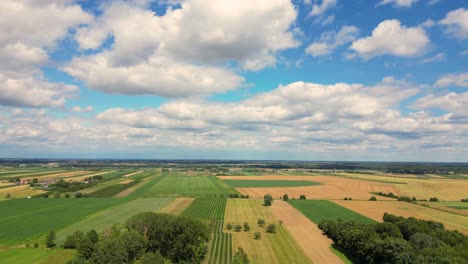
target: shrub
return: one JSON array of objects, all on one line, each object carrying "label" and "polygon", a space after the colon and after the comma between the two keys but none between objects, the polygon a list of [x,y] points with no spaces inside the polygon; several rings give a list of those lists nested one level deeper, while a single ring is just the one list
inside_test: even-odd
[{"label": "shrub", "polygon": [[243,225],[244,229],[244,231],[248,232],[249,230],[250,232],[250,227],[248,223],[246,221]]},{"label": "shrub", "polygon": [[289,199],[288,195],[286,194],[283,195],[283,200],[286,201],[290,200]]},{"label": "shrub", "polygon": [[261,239],[261,233],[259,232],[255,232],[254,237],[254,239],[259,240]]},{"label": "shrub", "polygon": [[369,201],[377,201],[377,198],[374,196],[373,196],[369,198]]},{"label": "shrub", "polygon": [[438,202],[439,200],[439,199],[435,197],[432,197],[428,200],[431,202]]},{"label": "shrub", "polygon": [[235,255],[234,255],[231,263],[234,264],[249,264],[249,262],[248,255],[244,252],[243,248],[239,247],[238,250]]},{"label": "shrub", "polygon": [[306,196],[304,195],[300,195],[299,198],[299,200],[306,200]]},{"label": "shrub", "polygon": [[227,229],[228,230],[232,230],[233,227],[231,223],[227,223],[226,227]]},{"label": "shrub", "polygon": [[234,227],[234,231],[236,232],[240,232],[242,230],[242,226],[241,225],[237,225]]},{"label": "shrub", "polygon": [[75,194],[75,198],[82,198],[83,196],[83,194],[79,192]]},{"label": "shrub", "polygon": [[34,248],[38,248],[39,246],[37,242],[34,244]]},{"label": "shrub", "polygon": [[265,225],[265,221],[264,220],[260,218],[261,219],[258,219],[257,223],[259,227],[263,227]]},{"label": "shrub", "polygon": [[267,206],[271,206],[273,202],[273,199],[271,195],[269,194],[265,194],[264,197],[264,205]]},{"label": "shrub", "polygon": [[66,193],[64,197],[66,198],[70,198],[70,194],[67,193],[67,195]]},{"label": "shrub", "polygon": [[345,197],[344,200],[348,200],[348,197]]},{"label": "shrub", "polygon": [[56,246],[55,240],[56,238],[55,232],[54,231],[50,231],[46,238],[46,244],[47,248],[52,248]]},{"label": "shrub", "polygon": [[11,194],[9,193],[7,193],[5,197],[5,199],[7,199],[11,198]]},{"label": "shrub", "polygon": [[56,198],[60,198],[60,194],[61,196],[60,192],[57,191],[53,193],[53,197]]},{"label": "shrub", "polygon": [[276,233],[276,225],[274,224],[269,224],[267,227],[266,232],[271,233]]}]

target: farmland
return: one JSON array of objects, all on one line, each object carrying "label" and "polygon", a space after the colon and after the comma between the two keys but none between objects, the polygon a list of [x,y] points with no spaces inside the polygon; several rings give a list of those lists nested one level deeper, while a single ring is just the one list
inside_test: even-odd
[{"label": "farmland", "polygon": [[152,187],[146,195],[148,197],[205,197],[209,196],[218,197],[222,196],[227,197],[231,193],[237,193],[236,191],[230,188],[226,188],[216,177],[208,176],[187,176],[179,174],[170,175],[166,174],[163,174],[163,179]]},{"label": "farmland", "polygon": [[[210,239],[206,246],[208,251],[203,263],[230,263],[239,246],[247,253],[251,263],[351,263],[317,227],[317,223],[326,219],[354,220],[363,223],[381,222],[385,212],[397,215],[441,222],[449,229],[455,229],[467,234],[468,206],[455,198],[468,197],[464,187],[465,181],[434,175],[423,177],[415,175],[400,177],[392,174],[336,172],[330,173],[291,171],[262,172],[253,170],[245,171],[237,175],[219,176],[200,170],[181,170],[170,172],[159,169],[120,168],[72,169],[46,169],[8,170],[0,171],[8,179],[14,179],[15,175],[22,175],[22,179],[38,176],[37,178],[80,182],[92,176],[99,176],[100,180],[85,188],[71,193],[70,197],[48,198],[17,199],[21,197],[35,196],[46,192],[37,187],[33,188],[26,184],[18,185],[3,179],[0,185],[0,231],[0,264],[5,260],[17,263],[63,263],[75,256],[76,250],[64,250],[62,246],[67,236],[77,231],[86,232],[93,229],[100,233],[113,224],[123,223],[132,216],[142,212],[156,212],[198,219],[211,228]],[[414,196],[424,199],[430,196],[420,194],[425,189],[440,198],[440,202],[417,201],[420,205],[397,201],[393,198],[379,196],[371,192],[380,192]],[[45,236],[51,230],[55,231],[57,248],[53,250],[45,249]],[[272,194],[274,201],[271,207],[263,205],[263,196],[267,193]],[[276,224],[276,233],[265,232],[269,224]],[[239,232],[227,228],[228,224],[242,226]],[[284,194],[288,194],[289,202],[279,200]],[[258,218],[266,222],[265,226],[258,226]],[[84,198],[75,198],[74,193],[82,193]],[[377,196],[377,201],[368,201],[372,195]],[[305,195],[307,200],[299,200],[299,195]],[[436,186],[452,189],[452,193]],[[12,196],[8,200],[5,196],[8,192]],[[250,230],[243,230],[246,222]],[[38,242],[39,248],[30,247]],[[258,231],[261,238],[254,238]],[[342,200],[351,196],[352,200]],[[24,247],[27,242],[30,248]]]},{"label": "farmland", "polygon": [[346,208],[329,201],[323,200],[290,200],[289,203],[312,221],[317,224],[324,220],[331,219],[335,220],[339,218],[345,221],[353,220],[362,223],[373,223],[374,221],[366,217]]}]

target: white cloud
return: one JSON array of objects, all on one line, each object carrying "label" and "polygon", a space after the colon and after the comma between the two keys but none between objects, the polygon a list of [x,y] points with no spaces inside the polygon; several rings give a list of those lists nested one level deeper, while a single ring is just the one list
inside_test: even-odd
[{"label": "white cloud", "polygon": [[420,0],[383,0],[378,4],[381,5],[394,4],[395,7],[403,7],[407,8],[412,6],[415,3],[419,1]]},{"label": "white cloud", "polygon": [[356,38],[359,31],[357,27],[353,26],[343,26],[338,32],[332,31],[326,32],[322,34],[319,41],[312,44],[306,48],[306,53],[315,56],[320,56],[327,55],[333,52],[336,48],[352,41]]},{"label": "white cloud", "polygon": [[445,53],[441,52],[431,57],[425,58],[420,60],[421,63],[430,63],[443,61],[447,58],[446,57]]},{"label": "white cloud", "polygon": [[[159,16],[151,11],[127,2],[115,2],[104,6],[103,15],[88,27],[80,29],[75,38],[83,49],[98,49],[109,35],[115,39],[112,48],[94,55],[77,58],[63,68],[67,73],[86,82],[90,88],[111,93],[136,94],[151,94],[168,97],[179,97],[221,92],[234,89],[243,84],[243,78],[237,75],[234,71],[222,66],[228,63],[236,62],[244,70],[256,71],[268,67],[276,66],[278,52],[285,49],[298,46],[299,42],[294,37],[295,30],[292,25],[297,15],[293,5],[288,0],[263,0],[253,3],[230,0],[216,1],[187,0],[181,3],[181,9],[168,9],[165,15]],[[116,73],[126,74],[116,78]],[[100,72],[100,76],[93,73]]]},{"label": "white cloud", "polygon": [[445,75],[438,79],[434,85],[437,87],[446,87],[453,86],[464,87],[468,87],[468,72],[464,72],[466,73],[454,74],[449,74]]},{"label": "white cloud", "polygon": [[78,106],[73,106],[70,110],[71,112],[82,113],[91,112],[95,109],[91,106],[82,107]]},{"label": "white cloud", "polygon": [[63,107],[67,98],[74,96],[78,90],[78,87],[61,83],[54,83],[48,82],[37,77],[32,77],[16,78],[12,79],[0,74],[0,105],[23,107]]},{"label": "white cloud", "polygon": [[425,32],[422,28],[415,27],[413,28],[402,27],[399,20],[385,20],[378,25],[373,31],[371,36],[359,39],[353,42],[350,48],[363,58],[368,59],[378,56],[387,54],[392,55],[405,57],[416,56],[424,53],[430,41]]},{"label": "white cloud", "polygon": [[48,53],[55,48],[57,41],[69,35],[69,29],[90,21],[92,17],[84,12],[79,5],[74,5],[72,1],[54,1],[50,0],[36,1],[13,1],[5,0],[0,2],[1,13],[0,18],[0,105],[31,107],[60,107],[64,105],[66,99],[76,92],[76,87],[58,83],[51,83],[41,77],[40,67],[48,61]]},{"label": "white cloud", "polygon": [[338,1],[339,0],[322,0],[321,4],[314,4],[310,13],[309,12],[309,16],[317,16],[321,15],[327,11],[327,10],[332,8],[335,7]]},{"label": "white cloud", "polygon": [[442,25],[446,26],[447,28],[447,33],[448,33],[455,36],[455,37],[463,40],[468,38],[468,10],[464,8],[460,8],[447,13],[447,14],[445,18],[438,22]]}]

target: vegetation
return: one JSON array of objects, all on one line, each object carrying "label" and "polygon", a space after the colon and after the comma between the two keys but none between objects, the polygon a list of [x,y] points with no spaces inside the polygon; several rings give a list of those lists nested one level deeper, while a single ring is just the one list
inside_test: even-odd
[{"label": "vegetation", "polygon": [[186,218],[148,212],[139,214],[130,218],[123,226],[112,226],[103,234],[101,239],[97,241],[93,240],[93,236],[91,232],[78,242],[78,257],[71,263],[79,263],[87,260],[91,263],[131,263],[136,260],[140,260],[144,262],[161,259],[156,252],[160,252],[162,257],[176,263],[188,262],[189,263],[201,263],[207,252],[207,248],[206,244],[209,238],[209,230],[207,226],[199,221]]},{"label": "vegetation", "polygon": [[87,197],[101,198],[104,197],[111,197],[135,185],[141,182],[139,181],[141,180],[135,180],[131,182],[126,184],[117,183],[95,191],[87,195]]},{"label": "vegetation", "polygon": [[240,248],[239,246],[238,250],[234,256],[232,260],[232,264],[248,264],[250,263],[248,257],[248,255],[244,252],[243,248]]},{"label": "vegetation", "polygon": [[273,202],[273,197],[269,194],[265,194],[264,197],[264,206],[271,206]]},{"label": "vegetation", "polygon": [[369,199],[369,201],[377,201],[377,198],[375,196],[371,196]]},{"label": "vegetation", "polygon": [[257,223],[259,227],[263,227],[266,223],[265,224],[265,220],[264,220],[260,218],[261,219],[258,219]]},{"label": "vegetation", "polygon": [[[232,256],[232,235],[229,233],[223,233],[222,226],[222,221],[216,221],[214,232],[211,243],[211,246],[209,251],[207,263],[212,264],[226,264],[230,263]],[[218,224],[220,228],[216,227]]]},{"label": "vegetation", "polygon": [[191,203],[189,207],[185,209],[181,215],[189,217],[193,217],[204,220],[224,220],[224,215],[227,199],[223,198],[197,198]]},{"label": "vegetation", "polygon": [[306,195],[300,195],[299,198],[299,200],[306,200]]},{"label": "vegetation", "polygon": [[384,223],[372,224],[366,224],[353,221],[348,222],[329,220],[322,221],[319,226],[335,243],[339,247],[348,255],[355,259],[360,263],[455,263],[466,263],[468,260],[468,237],[456,231],[451,231],[445,230],[443,225],[439,223],[430,221],[418,220],[414,218],[406,218],[385,214],[383,218]]},{"label": "vegetation", "polygon": [[326,200],[288,200],[289,203],[312,221],[319,224],[322,220],[332,219],[336,220],[340,218],[345,221],[354,220],[360,223],[375,223],[375,221],[348,209]]},{"label": "vegetation", "polygon": [[54,231],[50,231],[46,238],[46,247],[48,248],[52,248],[56,246],[55,240],[56,238],[55,232]]},{"label": "vegetation", "polygon": [[269,224],[267,227],[266,232],[269,233],[276,233],[276,225],[274,224]]},{"label": "vegetation", "polygon": [[288,201],[289,200],[289,196],[286,194],[284,194],[282,200],[284,201]]}]

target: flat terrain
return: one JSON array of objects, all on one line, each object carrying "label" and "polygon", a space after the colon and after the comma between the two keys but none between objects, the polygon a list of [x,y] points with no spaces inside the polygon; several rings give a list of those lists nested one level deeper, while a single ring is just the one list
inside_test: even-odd
[{"label": "flat terrain", "polygon": [[16,245],[25,241],[44,234],[52,230],[58,229],[74,223],[91,214],[125,202],[120,199],[95,199],[91,198],[83,199],[51,199],[37,198],[35,199],[16,199],[5,201],[0,203],[0,229],[3,233],[0,237],[0,245]]},{"label": "flat terrain", "polygon": [[[225,225],[230,222],[233,226],[241,225],[245,222],[249,223],[251,230],[247,232],[243,231],[239,232],[227,231],[225,227],[224,231],[232,233],[233,247],[234,252],[238,247],[242,247],[247,253],[251,263],[311,263],[311,261],[305,254],[301,248],[284,226],[279,226],[279,220],[274,217],[270,207],[266,207],[262,205],[263,200],[245,199],[228,199],[224,221]],[[259,227],[256,221],[260,218],[264,219],[267,225],[273,223],[277,225],[277,231],[275,234],[265,233],[266,227]],[[263,237],[259,240],[254,239],[254,232],[260,232]]]},{"label": "flat terrain", "polygon": [[165,206],[158,211],[158,213],[163,213],[175,215],[179,215],[192,203],[194,199],[192,198],[175,198],[175,199]]},{"label": "flat terrain", "polygon": [[131,216],[139,213],[151,211],[156,212],[173,200],[169,198],[140,198],[113,208],[96,213],[80,221],[68,226],[64,229],[58,230],[56,234],[57,238],[56,242],[60,245],[64,243],[66,236],[78,230],[85,232],[95,229],[98,232],[102,232],[107,227],[113,224],[119,223],[123,223]]},{"label": "flat terrain", "polygon": [[6,199],[6,195],[9,194],[13,198],[25,198],[31,196],[39,195],[40,194],[45,192],[41,190],[36,190],[32,189],[29,185],[18,185],[20,186],[15,186],[4,188],[0,188],[0,201]]},{"label": "flat terrain", "polygon": [[362,223],[373,223],[375,222],[367,217],[341,206],[329,201],[325,200],[288,200],[289,203],[312,221],[317,224],[324,220],[331,219],[336,220],[340,218],[344,221],[348,221],[353,220]]},{"label": "flat terrain", "polygon": [[227,199],[225,198],[197,198],[185,209],[181,215],[191,217],[197,218],[203,220],[223,220],[224,216]]},{"label": "flat terrain", "polygon": [[257,187],[288,187],[309,186],[320,185],[320,183],[312,182],[313,181],[287,180],[224,180],[225,183],[229,186],[234,188]]},{"label": "flat terrain", "polygon": [[411,216],[420,219],[436,221],[444,224],[447,229],[458,230],[464,234],[468,234],[468,217],[466,216],[445,212],[405,202],[391,201],[334,201],[335,203],[373,219],[376,221],[382,221],[383,214],[387,212],[398,216],[409,217]]},{"label": "flat terrain", "polygon": [[273,214],[277,219],[281,219],[285,227],[292,235],[309,258],[315,263],[327,263],[334,264],[343,263],[343,261],[334,254],[331,249],[332,241],[321,233],[323,232],[312,222],[306,217],[286,202],[278,200],[274,202],[271,208]]},{"label": "flat terrain", "polygon": [[226,188],[215,176],[182,176],[178,174],[168,176],[168,174],[163,174],[163,179],[151,188],[146,195],[148,197],[201,197],[213,196],[220,197],[222,196],[227,197],[229,193],[237,193],[236,191],[230,188]]}]

